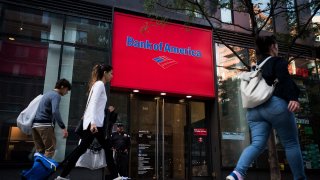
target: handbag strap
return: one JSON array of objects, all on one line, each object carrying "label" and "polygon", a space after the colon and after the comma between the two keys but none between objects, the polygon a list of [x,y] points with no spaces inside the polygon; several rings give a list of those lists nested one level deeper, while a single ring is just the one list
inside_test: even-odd
[{"label": "handbag strap", "polygon": [[84,111],[83,115],[83,117],[86,111],[91,98],[91,96],[93,92],[93,87],[90,92],[89,98],[87,102],[86,107]]},{"label": "handbag strap", "polygon": [[[266,58],[263,62],[256,66],[258,67],[255,69],[259,69],[273,56],[270,56]],[[276,78],[273,83],[273,85],[276,85],[278,83],[278,79]]]},{"label": "handbag strap", "polygon": [[256,65],[256,68],[259,69],[273,56],[270,56],[266,58],[263,62],[258,65]]}]

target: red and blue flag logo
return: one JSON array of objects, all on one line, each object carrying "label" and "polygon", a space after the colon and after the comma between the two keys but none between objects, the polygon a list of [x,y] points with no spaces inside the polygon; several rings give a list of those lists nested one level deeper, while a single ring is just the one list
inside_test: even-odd
[{"label": "red and blue flag logo", "polygon": [[168,57],[164,56],[160,56],[152,59],[160,66],[164,69],[166,69],[178,63],[178,62]]}]

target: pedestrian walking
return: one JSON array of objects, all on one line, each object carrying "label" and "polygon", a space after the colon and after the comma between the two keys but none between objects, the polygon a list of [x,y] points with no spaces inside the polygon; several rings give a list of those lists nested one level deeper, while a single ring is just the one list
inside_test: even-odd
[{"label": "pedestrian walking", "polygon": [[108,65],[98,64],[93,67],[89,84],[89,95],[87,100],[88,104],[83,118],[83,125],[84,135],[79,145],[71,154],[66,161],[66,162],[60,175],[55,179],[60,180],[65,180],[69,178],[66,178],[74,167],[79,158],[82,154],[86,152],[87,149],[92,143],[95,137],[104,150],[106,158],[107,166],[111,174],[111,177],[114,178],[118,177],[118,172],[115,166],[112,154],[111,144],[105,140],[105,128],[103,128],[104,124],[105,108],[107,101],[107,96],[105,88],[106,83],[110,82],[113,76],[112,67]]},{"label": "pedestrian walking", "polygon": [[251,133],[251,138],[252,142],[242,153],[233,172],[225,178],[228,180],[242,180],[246,177],[247,171],[251,164],[265,149],[270,132],[273,127],[276,131],[285,150],[286,156],[292,173],[295,180],[305,180],[306,178],[304,170],[304,166],[301,152],[298,137],[298,132],[293,111],[297,111],[300,107],[298,100],[300,90],[290,77],[287,66],[288,66],[288,62],[278,56],[278,45],[274,36],[262,36],[257,38],[256,42],[257,48],[257,52],[260,56],[259,60],[257,63],[258,65],[265,59],[270,56],[271,57],[262,68],[262,75],[268,84],[268,85],[272,85],[277,78],[277,81],[273,96],[266,102],[254,108],[248,108],[246,116]]},{"label": "pedestrian walking", "polygon": [[36,152],[43,154],[48,158],[52,158],[55,152],[56,146],[56,138],[54,130],[55,124],[56,122],[62,130],[63,138],[68,137],[68,132],[65,125],[62,120],[59,108],[60,101],[62,96],[66,95],[71,88],[71,84],[65,79],[61,79],[57,81],[54,89],[44,94],[39,104],[32,126],[32,135],[35,146]]}]

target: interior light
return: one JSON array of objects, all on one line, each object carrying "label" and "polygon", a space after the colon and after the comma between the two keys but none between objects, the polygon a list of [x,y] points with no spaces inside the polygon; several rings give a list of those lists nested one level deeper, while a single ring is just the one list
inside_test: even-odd
[{"label": "interior light", "polygon": [[20,31],[23,31],[23,27],[20,27]]},{"label": "interior light", "polygon": [[180,103],[184,103],[186,101],[184,99],[180,99],[179,102]]},{"label": "interior light", "polygon": [[188,95],[187,94],[186,98],[192,98],[192,96]]},{"label": "interior light", "polygon": [[133,90],[133,92],[137,93],[138,92],[140,91],[138,90]]},{"label": "interior light", "polygon": [[160,95],[165,96],[167,94],[165,93],[160,93]]},{"label": "interior light", "polygon": [[7,38],[12,41],[14,41],[16,39],[12,37]]}]

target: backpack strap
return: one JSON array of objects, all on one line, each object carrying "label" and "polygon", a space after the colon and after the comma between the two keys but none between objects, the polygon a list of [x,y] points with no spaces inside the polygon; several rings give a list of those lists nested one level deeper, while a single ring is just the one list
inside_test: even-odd
[{"label": "backpack strap", "polygon": [[263,62],[258,65],[256,65],[256,68],[260,69],[272,56],[267,57],[264,61],[263,59]]}]

